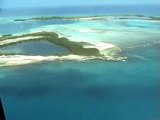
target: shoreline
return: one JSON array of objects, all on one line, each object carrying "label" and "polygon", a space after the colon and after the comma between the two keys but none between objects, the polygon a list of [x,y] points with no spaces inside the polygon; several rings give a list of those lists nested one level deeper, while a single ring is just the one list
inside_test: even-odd
[{"label": "shoreline", "polygon": [[[91,16],[63,16],[65,17],[61,16],[43,16],[37,17],[27,18],[23,18],[13,19],[13,21],[18,22],[33,21],[39,21],[54,20],[66,20],[81,21],[89,21],[98,20],[102,20],[107,19],[105,20],[115,19],[114,17],[116,16],[114,15],[93,15]],[[158,15],[154,16],[150,15],[146,15],[134,14],[121,14],[123,15],[118,15],[118,17],[116,17],[116,19],[138,19],[147,20],[160,21],[160,16]]]},{"label": "shoreline", "polygon": [[115,61],[122,61],[126,60],[126,57],[117,56],[112,53],[120,52],[118,53],[122,52],[120,47],[117,46],[112,44],[102,42],[92,43],[94,44],[86,43],[84,41],[83,45],[82,42],[71,41],[67,38],[63,37],[60,33],[50,32],[44,32],[40,31],[42,32],[31,33],[18,36],[9,36],[1,37],[0,40],[0,48],[3,47],[10,45],[17,44],[24,42],[27,42],[35,40],[45,40],[58,45],[62,46],[66,48],[70,51],[70,54],[66,55],[58,56],[42,56],[22,55],[13,55],[9,54],[5,55],[6,54],[1,53],[0,58],[0,66],[12,66],[23,65],[28,64],[41,62],[46,61],[56,61],[54,60],[62,61],[69,60],[80,61],[93,60],[100,59],[98,60]]},{"label": "shoreline", "polygon": [[102,57],[98,56],[100,57],[90,56],[84,56],[69,54],[71,55],[61,56],[35,56],[19,55],[9,55],[5,56],[5,55],[0,56],[0,67],[15,66],[30,64],[43,62],[46,61],[46,62],[53,61],[74,61],[81,62],[89,60],[96,60],[113,61],[125,61],[126,58],[125,57],[113,58],[110,56],[106,57]]},{"label": "shoreline", "polygon": [[[86,50],[94,49],[99,50],[97,51],[101,54],[98,55],[103,55],[102,52],[105,50],[112,48],[117,47],[116,45],[104,42],[94,42],[92,43],[83,41],[79,42],[78,42],[71,40],[70,42],[69,38],[63,36],[61,33],[57,32],[47,32],[39,31],[35,33],[31,33],[18,36],[1,37],[0,40],[1,40],[0,43],[0,48],[3,47],[14,44],[17,44],[23,42],[37,40],[41,40],[46,39],[48,42],[48,38],[44,38],[48,35],[53,34],[51,37],[54,37],[51,39],[57,39],[61,40],[62,39],[66,39],[61,41],[62,42],[64,42],[73,43],[73,47],[75,45],[80,45],[77,47],[81,47],[81,49],[88,49]],[[54,42],[56,41],[50,41],[50,40],[49,38],[49,42],[52,42],[56,44],[60,44],[61,45],[59,41],[59,43]],[[68,46],[64,46],[64,47],[68,48]],[[63,43],[62,47],[63,45],[64,45]]]}]

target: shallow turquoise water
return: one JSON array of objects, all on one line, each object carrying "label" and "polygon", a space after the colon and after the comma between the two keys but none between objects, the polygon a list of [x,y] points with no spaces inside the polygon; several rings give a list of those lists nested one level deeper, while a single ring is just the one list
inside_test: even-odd
[{"label": "shallow turquoise water", "polygon": [[[50,22],[43,22],[36,26],[32,26],[32,22],[28,27],[28,22],[22,22],[4,21],[0,23],[3,29],[0,28],[0,34],[9,33],[29,32],[37,30],[54,30],[59,31],[77,41],[85,40],[89,42],[100,41],[112,43],[118,45],[124,49],[124,55],[128,57],[127,62],[111,62],[94,60],[96,61],[87,61],[83,63],[75,62],[49,62],[13,67],[0,67],[0,95],[3,101],[6,114],[8,120],[49,120],[53,119],[58,120],[134,120],[156,120],[160,119],[159,112],[159,87],[160,85],[159,80],[160,76],[159,72],[159,55],[158,51],[160,46],[160,33],[159,35],[160,27],[160,22],[154,22],[134,19],[121,20],[117,19],[109,21],[108,20],[100,21],[84,21],[74,22],[66,21],[65,24]],[[27,26],[20,29],[14,30],[14,27],[9,27],[16,24],[24,26]],[[29,46],[18,45],[17,48],[21,49],[26,47],[27,51],[30,45],[28,42]],[[94,32],[79,32],[88,29],[94,30]]]},{"label": "shallow turquoise water", "polygon": [[10,20],[3,20],[3,18],[0,22],[1,22],[0,25],[1,30],[0,28],[0,34],[15,34],[28,32],[28,30],[30,30],[32,28],[38,28],[45,25],[56,24],[69,24],[75,22],[73,21],[66,21],[58,20],[50,21],[46,21],[40,22],[42,21],[33,22],[35,21],[29,22],[31,21],[23,22],[16,22],[12,20],[14,19]]}]

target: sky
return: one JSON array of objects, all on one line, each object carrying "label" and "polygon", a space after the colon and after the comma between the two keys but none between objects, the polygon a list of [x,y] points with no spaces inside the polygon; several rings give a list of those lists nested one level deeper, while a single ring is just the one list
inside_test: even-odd
[{"label": "sky", "polygon": [[135,5],[139,4],[137,5],[144,4],[160,4],[160,0],[0,0],[0,6],[1,6],[5,8],[25,7],[50,7],[54,6],[52,7],[63,6],[71,6],[84,5],[88,6],[95,5],[106,5],[104,4],[109,5],[113,4],[120,5],[118,4],[122,5],[126,4],[129,5],[137,4]]}]

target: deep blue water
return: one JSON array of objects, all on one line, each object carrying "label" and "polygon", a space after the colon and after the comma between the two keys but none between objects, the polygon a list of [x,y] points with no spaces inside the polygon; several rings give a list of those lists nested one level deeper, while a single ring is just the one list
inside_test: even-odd
[{"label": "deep blue water", "polygon": [[90,119],[95,120],[99,119],[120,120],[151,120],[155,120],[159,118],[159,84],[158,80],[159,76],[159,72],[158,63],[154,61],[134,60],[135,61],[130,60],[124,63],[122,62],[112,62],[94,61],[85,63],[69,62],[62,62],[28,65],[19,67],[3,68],[0,69],[1,77],[1,82],[0,87],[1,95],[3,99],[6,113],[8,120],[35,119],[44,120],[54,119],[61,120],[66,119],[73,120],[75,119],[82,120]]},{"label": "deep blue water", "polygon": [[51,16],[49,15],[58,16],[82,16],[87,15],[85,16],[100,15],[112,15],[129,14],[147,15],[160,15],[160,9],[159,5],[128,5],[130,6],[124,5],[111,5],[105,6],[106,5],[102,6],[76,6],[66,7],[48,8],[26,8],[16,9],[12,8],[8,9],[2,9],[2,11],[0,13],[0,17],[12,17],[16,16],[20,17],[29,16]]},{"label": "deep blue water", "polygon": [[[160,76],[159,63],[159,55],[158,51],[160,46],[160,42],[156,44],[152,44],[146,47],[129,48],[125,48],[126,52],[124,54],[130,58],[125,62],[111,62],[94,60],[96,61],[89,61],[82,63],[70,61],[66,62],[49,62],[13,67],[0,67],[0,95],[2,98],[7,119],[8,120],[75,120],[160,120],[159,107],[160,96],[159,89],[160,84],[159,81]],[[116,6],[108,7],[84,7],[82,8],[74,7],[70,9],[66,8],[61,9],[57,8],[56,11],[50,9],[22,10],[5,10],[0,13],[0,18],[15,17],[53,15],[85,15],[118,14],[136,14],[159,15],[159,6],[126,6],[114,8]],[[11,26],[5,23],[1,24],[0,31],[1,34],[8,33],[20,32],[31,27],[34,28],[31,23],[24,22],[23,29],[20,29],[19,23]],[[47,22],[37,23],[38,26],[51,24],[52,21]],[[155,38],[149,38],[145,41],[151,41],[158,38],[158,36]],[[61,21],[57,21],[52,24],[62,23]],[[71,24],[72,20],[65,24]],[[143,25],[139,24],[138,26],[146,27]],[[131,26],[136,26],[133,24],[128,24]],[[17,28],[17,32],[13,28]],[[35,46],[31,46],[32,50]]]}]

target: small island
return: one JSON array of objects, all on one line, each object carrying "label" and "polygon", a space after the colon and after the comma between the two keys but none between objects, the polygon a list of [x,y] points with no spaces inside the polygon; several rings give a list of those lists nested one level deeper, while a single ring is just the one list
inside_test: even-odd
[{"label": "small island", "polygon": [[[101,43],[93,44],[85,42],[79,42],[71,41],[67,38],[63,37],[60,37],[58,33],[42,31],[42,32],[31,33],[20,35],[2,35],[2,37],[0,37],[0,48],[5,47],[11,45],[18,44],[31,41],[47,41],[64,47],[68,49],[70,53],[67,55],[60,55],[54,56],[56,55],[50,56],[32,56],[22,55],[18,55],[14,53],[0,53],[0,61],[1,65],[0,66],[9,65],[17,65],[26,64],[43,61],[50,60],[76,60],[81,61],[93,59],[118,61],[122,60],[121,61],[126,59],[125,57],[121,57],[120,54],[122,51],[123,50],[119,47],[115,45],[107,43],[99,42]],[[19,61],[19,63],[16,62]]]},{"label": "small island", "polygon": [[[4,47],[12,44],[17,44],[21,42],[32,41],[37,40],[35,41],[40,40],[45,40],[58,45],[62,46],[66,48],[70,51],[71,54],[81,55],[92,56],[100,56],[100,55],[99,51],[95,48],[85,48],[83,47],[81,42],[78,42],[70,41],[66,38],[62,37],[60,38],[59,39],[58,34],[57,34],[53,32],[36,32],[38,33],[24,34],[26,35],[17,36],[13,36],[3,35],[0,39],[1,43],[0,41],[0,47]],[[13,41],[14,40],[16,41]]]},{"label": "small island", "polygon": [[55,20],[76,20],[74,21],[81,20],[104,20],[105,19],[104,16],[100,16],[96,15],[95,16],[91,16],[85,17],[86,16],[73,17],[75,16],[71,17],[65,16],[67,17],[63,16],[65,17],[59,16],[45,16],[30,18],[24,18],[18,19],[14,19],[14,21],[20,21],[18,22],[23,21],[40,21]]},{"label": "small island", "polygon": [[[101,15],[101,16],[96,15],[94,16],[86,16],[88,17],[84,16],[74,17],[75,16],[70,17],[66,16],[43,16],[39,17],[27,18],[14,19],[15,23],[16,21],[18,22],[33,21],[40,21],[55,20],[70,20],[77,21],[81,21],[85,20],[86,22],[86,20],[90,21],[99,20],[109,20],[110,18],[111,17],[106,15],[106,16]],[[158,21],[160,20],[160,16],[154,16],[140,15],[136,15],[124,14],[123,16],[119,16],[116,18],[121,19],[138,19],[136,18],[143,20],[151,20]]]}]

